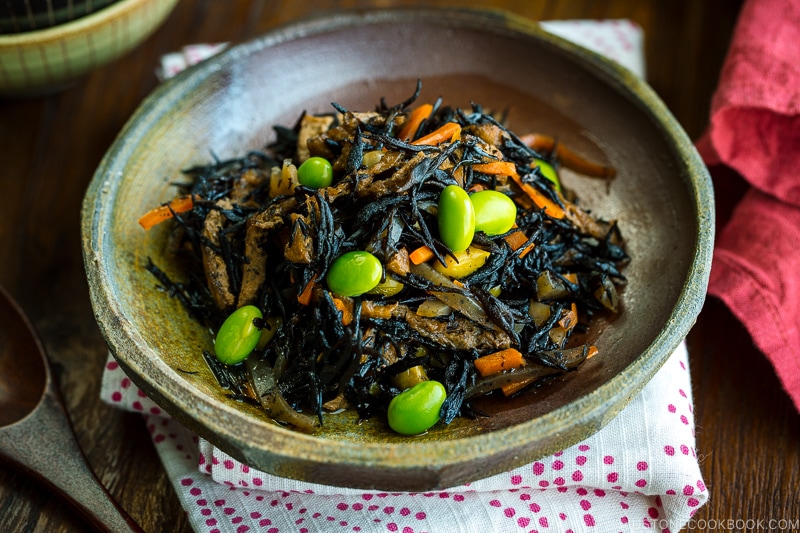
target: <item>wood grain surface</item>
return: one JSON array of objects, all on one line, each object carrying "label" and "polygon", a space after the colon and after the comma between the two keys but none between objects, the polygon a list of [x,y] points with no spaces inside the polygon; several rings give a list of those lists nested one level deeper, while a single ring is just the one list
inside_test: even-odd
[{"label": "wood grain surface", "polygon": [[[373,5],[442,5],[450,2],[391,1],[356,1],[182,0],[163,27],[133,52],[57,94],[21,100],[0,101],[0,281],[28,311],[53,361],[78,438],[92,468],[125,509],[149,532],[183,532],[191,529],[155,452],[141,416],[112,409],[99,400],[100,380],[106,349],[92,315],[81,257],[79,218],[82,197],[98,163],[129,116],[158,82],[154,72],[160,56],[190,43],[243,40],[314,11]],[[686,530],[709,531],[712,524],[724,524],[718,530],[736,531],[736,521],[752,520],[758,531],[769,531],[768,520],[800,519],[800,417],[784,392],[768,362],[753,346],[746,332],[720,303],[709,299],[689,339],[697,429],[697,451],[711,497]],[[590,18],[628,18],[644,27],[648,80],[693,139],[699,137],[707,122],[709,106],[742,1],[738,0],[517,0],[499,1],[462,1],[460,5],[500,7],[535,20]],[[88,527],[73,511],[25,476],[0,464],[0,532],[81,532]]]}]

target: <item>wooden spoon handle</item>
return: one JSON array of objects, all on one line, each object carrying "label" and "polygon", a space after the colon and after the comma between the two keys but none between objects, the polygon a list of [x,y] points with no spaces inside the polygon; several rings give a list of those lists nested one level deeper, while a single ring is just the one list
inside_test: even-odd
[{"label": "wooden spoon handle", "polygon": [[143,532],[136,523],[119,505],[102,485],[89,467],[79,446],[67,414],[53,386],[52,381],[48,380],[47,390],[41,402],[31,414],[17,423],[0,430],[0,446],[6,458],[27,473],[35,477],[69,502],[99,531],[118,532]]}]

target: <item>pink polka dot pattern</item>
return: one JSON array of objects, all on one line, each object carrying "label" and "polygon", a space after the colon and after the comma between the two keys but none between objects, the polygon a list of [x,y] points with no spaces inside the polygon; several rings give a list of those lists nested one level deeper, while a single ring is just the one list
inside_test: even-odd
[{"label": "pink polka dot pattern", "polygon": [[101,383],[101,398],[111,405],[128,410],[159,415],[163,414],[161,409],[140,390],[130,379],[115,360],[109,355],[105,365]]},{"label": "pink polka dot pattern", "polygon": [[[683,343],[662,368],[622,412],[596,434],[575,445],[511,471],[446,490],[421,493],[368,492],[280,478],[245,466],[169,418],[134,385],[111,357],[104,368],[101,398],[113,406],[141,413],[167,473],[195,531],[211,533],[224,532],[388,532],[411,533],[453,530],[453,524],[469,524],[475,531],[563,532],[648,530],[679,531],[697,509],[707,501],[708,493],[697,463],[688,357]],[[561,21],[543,23],[547,29],[614,58],[635,72],[643,73],[642,35],[639,27],[627,21]],[[219,48],[200,45],[188,47],[180,53],[185,64],[193,63]],[[165,61],[164,75],[177,71],[172,54]]]}]

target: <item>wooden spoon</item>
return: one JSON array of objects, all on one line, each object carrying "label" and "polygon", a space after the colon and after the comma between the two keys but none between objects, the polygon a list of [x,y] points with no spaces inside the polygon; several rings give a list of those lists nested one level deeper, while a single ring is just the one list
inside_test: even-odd
[{"label": "wooden spoon", "polygon": [[28,318],[4,288],[0,285],[0,458],[4,458],[35,477],[69,502],[99,531],[126,532],[139,532],[143,531],[129,515],[119,506],[90,469],[79,446],[50,368],[44,349]]}]

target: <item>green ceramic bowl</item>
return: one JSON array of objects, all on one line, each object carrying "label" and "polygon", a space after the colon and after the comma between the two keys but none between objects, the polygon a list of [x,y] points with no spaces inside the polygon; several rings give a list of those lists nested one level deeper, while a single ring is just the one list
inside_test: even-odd
[{"label": "green ceramic bowl", "polygon": [[[630,73],[596,55],[546,33],[531,22],[497,12],[451,10],[345,12],[297,22],[235,47],[163,84],[137,110],[103,160],[87,192],[82,217],[85,262],[96,318],[113,354],[130,378],[178,420],[241,462],[276,475],[339,486],[416,491],[448,487],[507,470],[567,447],[596,432],[636,395],[685,337],[702,307],[710,268],[713,234],[713,200],[710,179],[690,140],[649,86]],[[449,105],[467,106],[472,100],[492,109],[508,109],[508,124],[514,131],[547,131],[579,151],[617,167],[618,177],[607,190],[604,182],[567,174],[563,181],[579,191],[584,205],[606,218],[617,218],[628,241],[631,258],[622,316],[593,326],[589,335],[602,353],[567,375],[515,400],[487,399],[479,406],[493,416],[476,420],[460,419],[411,439],[391,433],[382,419],[356,425],[352,412],[327,417],[324,430],[309,436],[278,426],[257,409],[228,400],[199,355],[212,342],[209,333],[191,319],[177,301],[158,291],[156,282],[143,267],[148,258],[168,267],[165,251],[166,227],[144,232],[136,223],[142,213],[177,194],[172,185],[184,168],[207,162],[212,151],[221,159],[261,148],[273,138],[273,124],[293,124],[301,111],[324,112],[335,101],[351,109],[371,108],[381,97],[397,103],[411,93],[418,77],[423,80],[422,102],[443,96]]]},{"label": "green ceramic bowl", "polygon": [[131,50],[147,38],[165,20],[179,0],[119,0],[100,10],[65,23],[39,30],[0,35],[0,96],[27,96],[55,91],[68,86],[95,68],[105,65]]},{"label": "green ceramic bowl", "polygon": [[6,0],[0,7],[0,34],[17,33],[39,30],[68,22],[97,11],[118,0]]}]

